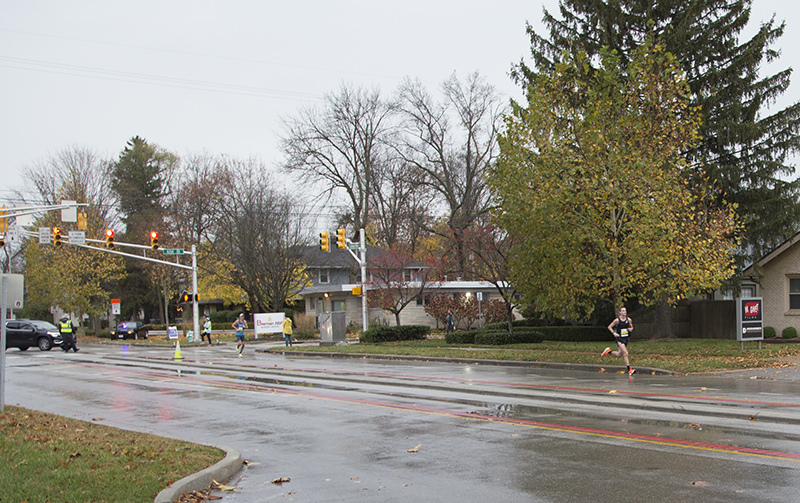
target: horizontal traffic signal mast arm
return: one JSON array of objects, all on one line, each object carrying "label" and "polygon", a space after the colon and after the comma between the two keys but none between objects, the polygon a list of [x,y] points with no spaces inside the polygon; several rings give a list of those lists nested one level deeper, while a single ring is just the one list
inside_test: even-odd
[{"label": "horizontal traffic signal mast arm", "polygon": [[[184,269],[192,270],[192,267],[173,262],[169,262],[140,255],[127,253],[101,247],[74,244],[76,245],[70,245],[89,249],[133,258]],[[130,246],[145,249],[150,249],[150,247],[141,245],[133,245],[115,242],[115,246],[119,245]],[[97,240],[91,240],[87,239],[86,241],[96,242],[105,244],[105,241]]]},{"label": "horizontal traffic signal mast arm", "polygon": [[18,209],[14,208],[6,208],[6,214],[0,215],[0,218],[6,219],[14,217],[36,214],[41,212],[78,207],[88,207],[89,203],[76,203],[74,204],[70,204],[48,205],[27,207]]}]

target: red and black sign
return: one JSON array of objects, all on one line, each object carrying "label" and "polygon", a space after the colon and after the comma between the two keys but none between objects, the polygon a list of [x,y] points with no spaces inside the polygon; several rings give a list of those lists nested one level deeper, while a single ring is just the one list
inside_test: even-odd
[{"label": "red and black sign", "polygon": [[737,340],[741,341],[754,340],[763,340],[763,302],[761,298],[739,298],[737,305],[737,328],[738,326]]}]

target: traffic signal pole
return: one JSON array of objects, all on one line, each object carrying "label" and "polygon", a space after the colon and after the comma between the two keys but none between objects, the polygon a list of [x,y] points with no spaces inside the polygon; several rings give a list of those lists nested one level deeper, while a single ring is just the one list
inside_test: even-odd
[{"label": "traffic signal pole", "polygon": [[360,242],[359,250],[361,258],[360,262],[361,270],[361,284],[362,306],[362,333],[368,331],[368,311],[367,300],[366,277],[366,250],[365,229],[361,228],[359,232]]},{"label": "traffic signal pole", "polygon": [[[192,257],[192,265],[188,266],[176,263],[155,259],[148,257],[122,252],[116,250],[87,245],[71,244],[71,246],[75,246],[137,259],[192,271],[193,304],[193,334],[199,334],[199,318],[198,307],[197,284],[197,275],[196,246],[192,245],[191,253]],[[124,246],[142,249],[152,249],[148,246],[126,243],[120,243],[116,242],[114,246]],[[86,242],[105,244],[103,240],[85,239]],[[66,241],[67,245],[70,242]]]},{"label": "traffic signal pole", "polygon": [[[191,245],[192,269],[192,277],[193,299],[193,334],[195,338],[199,336],[199,319],[198,304],[197,273],[196,250],[196,245]],[[209,337],[209,344],[210,342],[210,335]]]}]

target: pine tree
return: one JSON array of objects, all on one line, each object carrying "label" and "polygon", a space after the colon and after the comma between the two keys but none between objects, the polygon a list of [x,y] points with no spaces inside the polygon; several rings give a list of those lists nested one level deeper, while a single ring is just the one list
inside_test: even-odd
[{"label": "pine tree", "polygon": [[628,63],[634,49],[643,43],[651,29],[659,43],[681,63],[687,75],[693,102],[702,109],[701,142],[692,153],[700,177],[717,182],[720,189],[719,202],[734,202],[745,229],[738,263],[760,256],[796,232],[800,221],[800,182],[794,178],[794,169],[786,159],[800,150],[800,102],[776,111],[766,110],[790,85],[791,68],[768,76],[759,75],[762,66],[780,56],[772,45],[784,33],[785,23],[777,24],[774,18],[763,24],[755,35],[743,42],[738,39],[750,20],[751,0],[620,0],[613,2],[601,0],[560,0],[560,19],[545,11],[543,20],[549,31],[546,35],[537,34],[529,24],[527,30],[531,40],[532,68],[522,62],[511,71],[518,83],[527,87],[538,73],[550,74],[563,52],[585,51],[591,56],[597,56],[604,45],[618,52],[623,66]]}]

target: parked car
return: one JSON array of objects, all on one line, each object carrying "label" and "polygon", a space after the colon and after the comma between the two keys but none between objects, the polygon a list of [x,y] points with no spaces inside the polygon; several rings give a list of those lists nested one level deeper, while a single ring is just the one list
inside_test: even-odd
[{"label": "parked car", "polygon": [[30,347],[38,346],[41,351],[49,351],[54,346],[59,346],[63,343],[58,328],[54,325],[46,321],[22,319],[16,320],[8,320],[6,323],[6,348],[18,348],[22,351],[26,350]]},{"label": "parked car", "polygon": [[111,330],[111,339],[138,339],[140,338],[147,339],[149,329],[143,322],[137,321],[128,321],[119,323],[116,327]]}]

